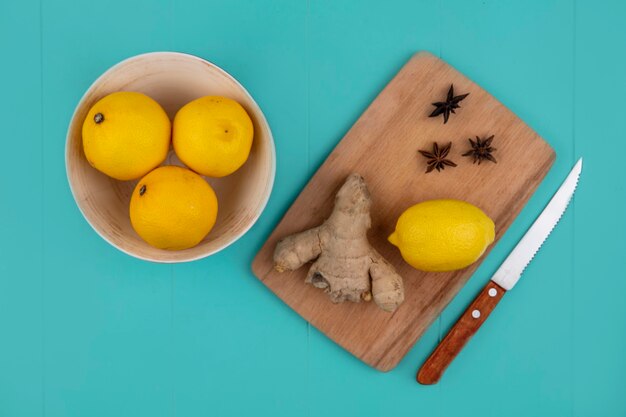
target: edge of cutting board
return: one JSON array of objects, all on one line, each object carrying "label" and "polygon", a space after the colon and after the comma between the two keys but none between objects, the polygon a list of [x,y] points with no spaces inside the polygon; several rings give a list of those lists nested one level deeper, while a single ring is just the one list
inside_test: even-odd
[{"label": "edge of cutting board", "polygon": [[[480,86],[445,62],[432,54],[423,51],[415,53],[376,97],[345,135],[337,144],[307,183],[278,223],[255,257],[252,263],[252,271],[264,284],[282,300],[321,332],[353,355],[376,369],[385,372],[394,368],[431,325],[470,278],[513,221],[525,206],[530,198],[549,171],[557,155],[550,145],[504,105]],[[496,239],[479,260],[467,268],[452,273],[450,279],[452,285],[444,288],[445,292],[437,293],[437,306],[424,306],[424,310],[432,318],[427,325],[418,326],[421,317],[417,316],[403,327],[413,331],[395,335],[395,340],[380,353],[373,353],[371,348],[358,353],[345,342],[341,342],[324,328],[326,323],[318,321],[316,317],[309,317],[302,313],[302,305],[287,297],[266,281],[273,271],[269,266],[277,233],[281,233],[281,237],[287,234],[280,230],[288,227],[284,224],[288,219],[290,212],[309,188],[314,188],[319,180],[318,175],[338,158],[334,153],[341,149],[344,139],[349,138],[363,117],[370,114],[377,100],[384,95],[388,88],[412,61],[425,58],[437,61],[437,65],[445,64],[478,89],[482,90],[511,116],[519,122],[542,142],[546,155],[542,160],[541,165],[537,165],[529,182],[529,186],[523,189],[518,199],[510,202],[507,213],[497,225]],[[333,309],[348,314],[355,312],[353,308],[344,305],[328,305],[325,309]],[[307,297],[325,298],[328,303],[326,296],[316,289],[299,289],[308,293]],[[300,275],[308,269],[307,264],[298,270],[290,273],[284,273],[284,279],[294,278],[288,275]],[[327,185],[334,190],[340,183]],[[332,206],[324,214],[324,219],[329,213]]]}]

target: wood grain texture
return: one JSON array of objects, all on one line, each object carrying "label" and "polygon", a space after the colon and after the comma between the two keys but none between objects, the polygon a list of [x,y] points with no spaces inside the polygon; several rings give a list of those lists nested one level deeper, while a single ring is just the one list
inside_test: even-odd
[{"label": "wood grain texture", "polygon": [[481,291],[429,357],[424,363],[417,374],[417,381],[421,384],[429,385],[437,383],[449,365],[478,330],[495,308],[497,304],[503,297],[506,291],[496,283],[490,280],[488,283]]},{"label": "wood grain texture", "polygon": [[[255,275],[279,297],[313,325],[337,343],[368,364],[382,371],[388,371],[397,364],[460,289],[478,266],[480,261],[463,270],[447,273],[428,273],[414,270],[402,260],[398,250],[387,242],[387,236],[394,230],[396,218],[409,206],[428,199],[453,198],[465,200],[483,209],[496,223],[496,240],[502,235],[525,204],[553,163],[555,154],[548,144],[497,100],[443,61],[427,53],[417,53],[400,71],[362,115],[311,179],[258,253],[252,265]],[[335,193],[347,175],[356,171],[365,177],[372,195],[372,228],[369,235],[372,245],[395,266],[404,278],[406,301],[393,314],[385,313],[372,304],[332,304],[324,293],[304,283],[307,267],[291,272],[278,273],[273,269],[272,254],[277,241],[285,236],[320,224],[331,212]],[[453,142],[450,156],[459,166],[425,175],[426,160],[417,154],[417,149],[430,149],[433,142]],[[494,144],[498,164],[473,165],[471,159],[460,155],[468,149],[467,138],[495,134]],[[443,100],[452,82],[457,94],[471,93],[445,126],[440,118],[429,118],[433,102]]]}]

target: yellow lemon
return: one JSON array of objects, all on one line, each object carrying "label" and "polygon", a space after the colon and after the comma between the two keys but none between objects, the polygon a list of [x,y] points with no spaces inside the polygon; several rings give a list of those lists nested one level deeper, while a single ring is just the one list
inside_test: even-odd
[{"label": "yellow lemon", "polygon": [[131,197],[130,208],[130,217],[132,226],[141,238],[151,245],[161,249],[174,250],[181,250],[195,246],[208,234],[215,224],[218,208],[217,198],[211,186],[199,175],[187,169],[175,166],[164,166],[154,170],[141,179],[136,186]]},{"label": "yellow lemon", "polygon": [[207,96],[195,100],[185,105],[177,112],[173,124],[173,147],[180,160],[193,170],[204,175],[214,177],[221,177],[231,174],[242,166],[248,158],[253,140],[253,124],[245,109],[237,102],[229,98],[217,96]]},{"label": "yellow lemon", "polygon": [[406,262],[415,268],[426,271],[450,271],[464,268],[477,260],[494,240],[495,234],[495,226],[493,221],[479,208],[467,202],[457,200],[446,199],[426,201],[415,205],[405,210],[398,219],[395,232],[389,236],[389,241],[400,249],[402,256]]},{"label": "yellow lemon", "polygon": [[171,123],[163,108],[151,98],[143,94],[135,92],[117,92],[106,96],[94,104],[88,113],[82,127],[83,148],[87,159],[92,166],[109,176],[119,180],[137,179],[149,172],[164,161],[168,152],[171,134]]}]

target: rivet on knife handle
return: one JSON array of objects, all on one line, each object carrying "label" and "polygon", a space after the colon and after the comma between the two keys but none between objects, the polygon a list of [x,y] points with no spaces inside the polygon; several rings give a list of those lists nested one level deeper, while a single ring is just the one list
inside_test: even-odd
[{"label": "rivet on knife handle", "polygon": [[421,384],[428,385],[437,383],[443,374],[445,370],[469,340],[473,336],[496,306],[505,293],[504,289],[492,281],[489,282],[479,294],[422,366],[417,375],[417,381]]}]

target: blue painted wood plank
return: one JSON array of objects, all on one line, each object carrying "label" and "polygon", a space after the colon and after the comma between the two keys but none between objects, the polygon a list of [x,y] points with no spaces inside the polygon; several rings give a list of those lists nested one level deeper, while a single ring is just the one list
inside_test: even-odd
[{"label": "blue painted wood plank", "polygon": [[109,67],[128,56],[152,50],[168,49],[170,45],[168,1],[111,1],[91,4],[73,0],[43,3],[43,40],[44,182],[44,216],[45,412],[46,416],[109,416],[135,415],[168,416],[172,414],[172,358],[171,306],[172,266],[152,264],[129,257],[109,245],[97,235],[81,217],[69,190],[64,167],[64,146],[66,130],[75,106],[91,82]]},{"label": "blue painted wood plank", "polygon": [[[496,2],[444,0],[442,56],[499,99],[533,128],[556,150],[557,158],[553,168],[520,215],[473,277],[442,315],[444,331],[451,326],[521,237],[558,187],[573,164],[573,82],[574,10],[571,1],[527,2],[505,1]],[[570,412],[572,396],[571,366],[572,362],[572,337],[571,304],[573,217],[568,212],[535,259],[529,266],[519,284],[505,297],[487,323],[452,365],[440,383],[446,399],[443,404],[444,416],[464,413],[499,416],[566,415]],[[461,397],[464,401],[450,401]]]},{"label": "blue painted wood plank", "polygon": [[270,2],[251,0],[237,0],[228,2],[173,2],[173,43],[174,49],[195,54],[215,63],[231,73],[247,88],[263,110],[272,128],[278,161],[275,185],[266,210],[257,223],[244,237],[221,253],[203,260],[174,267],[173,317],[174,345],[174,391],[176,415],[209,415],[232,416],[257,415],[269,412],[275,416],[304,415],[308,414],[307,357],[307,324],[252,275],[250,265],[260,246],[307,179],[306,162],[306,122],[307,88],[305,52],[306,5],[304,1],[283,0]]},{"label": "blue painted wood plank", "polygon": [[0,285],[0,416],[41,416],[43,409],[43,363],[42,270],[42,204],[43,200],[42,177],[42,158],[41,55],[40,7],[38,1],[2,2],[0,6],[0,50],[4,56],[0,68],[0,88],[3,98],[0,102],[0,124],[2,128],[2,161],[0,165]]},{"label": "blue painted wood plank", "polygon": [[573,300],[572,308],[574,333],[571,343],[575,354],[572,362],[574,382],[573,416],[601,415],[609,417],[626,415],[626,401],[624,395],[626,384],[626,305],[623,298],[626,293],[626,244],[624,238],[626,234],[626,191],[623,158],[626,153],[626,137],[619,108],[614,106],[626,93],[626,27],[624,23],[626,15],[626,3],[612,0],[597,2],[582,0],[577,2],[576,16],[575,131],[575,152],[585,158],[585,169],[575,201],[574,221],[575,225]]}]

